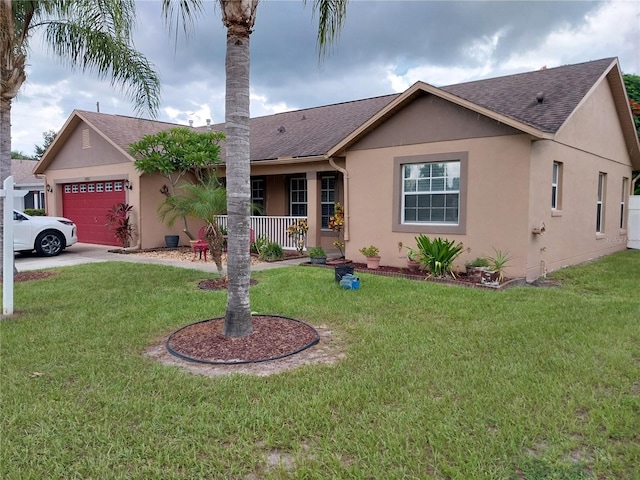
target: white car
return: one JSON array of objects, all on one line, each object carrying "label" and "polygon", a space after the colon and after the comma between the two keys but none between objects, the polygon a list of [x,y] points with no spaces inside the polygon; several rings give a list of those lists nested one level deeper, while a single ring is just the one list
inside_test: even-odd
[{"label": "white car", "polygon": [[53,256],[58,255],[67,247],[71,246],[77,242],[77,232],[75,223],[69,219],[61,217],[39,216],[32,216],[14,210],[13,214],[14,238],[14,252],[29,253],[35,249],[38,255],[45,256]]}]

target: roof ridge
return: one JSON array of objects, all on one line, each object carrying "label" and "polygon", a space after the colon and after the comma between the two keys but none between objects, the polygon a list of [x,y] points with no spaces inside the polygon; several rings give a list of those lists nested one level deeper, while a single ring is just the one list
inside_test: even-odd
[{"label": "roof ridge", "polygon": [[618,57],[608,57],[604,58],[577,63],[565,64],[548,68],[544,66],[536,70],[532,70],[504,75],[473,80],[437,87],[444,90],[448,88],[495,80],[506,79],[530,75],[540,72],[551,72],[565,68],[574,68],[589,64],[593,64],[597,62],[607,62],[608,64],[614,61]]},{"label": "roof ridge", "polygon": [[333,103],[331,104],[320,105],[312,107],[300,108],[302,109],[289,110],[282,112],[254,117],[251,117],[251,119],[255,119],[269,117],[275,117],[275,116],[299,112],[303,112],[317,109],[338,106],[373,100],[380,99],[397,96],[401,94],[401,92],[392,93],[359,99]]}]

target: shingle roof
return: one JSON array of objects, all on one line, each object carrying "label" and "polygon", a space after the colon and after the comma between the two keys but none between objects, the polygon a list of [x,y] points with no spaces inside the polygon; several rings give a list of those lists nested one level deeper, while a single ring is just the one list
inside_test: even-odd
[{"label": "shingle roof", "polygon": [[37,177],[32,173],[34,168],[37,164],[37,162],[33,160],[29,160],[11,159],[11,174],[14,178],[14,182],[18,185],[23,184],[44,184],[43,179]]},{"label": "shingle roof", "polygon": [[[600,60],[447,86],[439,89],[489,110],[545,132],[555,133],[615,59],[608,58]],[[251,119],[251,161],[283,158],[297,158],[323,155],[390,103],[402,94],[383,96],[288,112]],[[170,123],[85,111],[76,111],[126,152],[131,142],[139,140],[142,136],[178,126]],[[214,130],[224,131],[224,123],[210,126]],[[540,104],[536,98],[539,93],[543,93],[544,99]],[[201,130],[209,127],[197,127]]]},{"label": "shingle roof", "polygon": [[114,115],[88,111],[81,111],[77,110],[81,117],[88,121],[112,141],[119,146],[125,151],[128,152],[130,144],[140,140],[143,136],[157,133],[160,131],[181,126],[176,124],[118,115]]},{"label": "shingle roof", "polygon": [[[609,58],[589,62],[482,80],[443,87],[440,89],[545,132],[555,133],[615,59]],[[539,93],[543,94],[543,102],[539,104],[536,97]]]}]

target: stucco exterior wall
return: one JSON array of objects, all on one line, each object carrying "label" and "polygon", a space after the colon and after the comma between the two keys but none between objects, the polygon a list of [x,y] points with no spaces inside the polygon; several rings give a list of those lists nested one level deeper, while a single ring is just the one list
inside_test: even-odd
[{"label": "stucco exterior wall", "polygon": [[[631,183],[631,162],[622,133],[619,119],[613,103],[613,97],[608,82],[601,82],[591,95],[587,97],[557,134],[555,139],[535,142],[532,149],[530,188],[531,195],[530,212],[532,227],[540,222],[545,222],[546,230],[544,235],[531,235],[528,261],[527,278],[531,280],[554,270],[593,259],[625,249],[627,241],[626,218],[623,219],[624,228],[620,229],[621,203],[624,194],[622,190],[623,178],[627,178],[627,189]],[[598,180],[600,171],[606,174],[604,198],[604,231],[596,233],[596,207],[598,192]],[[560,202],[559,208],[552,210],[551,205],[552,188],[551,184],[553,161],[561,163]]]},{"label": "stucco exterior wall", "polygon": [[508,250],[513,259],[507,272],[507,276],[524,276],[526,270],[528,233],[528,207],[530,139],[527,135],[510,135],[499,137],[490,137],[353,151],[348,152],[347,163],[350,179],[350,240],[346,246],[347,257],[361,262],[365,258],[358,252],[361,247],[373,244],[379,247],[383,265],[406,266],[406,249],[399,248],[400,243],[415,248],[419,227],[413,232],[392,232],[392,225],[394,217],[393,204],[394,158],[405,156],[432,155],[453,152],[467,152],[468,156],[466,215],[466,233],[457,235],[429,233],[430,238],[440,237],[462,242],[466,249],[456,262],[456,269],[462,270],[466,261],[481,256],[493,255],[495,248],[503,251]]}]

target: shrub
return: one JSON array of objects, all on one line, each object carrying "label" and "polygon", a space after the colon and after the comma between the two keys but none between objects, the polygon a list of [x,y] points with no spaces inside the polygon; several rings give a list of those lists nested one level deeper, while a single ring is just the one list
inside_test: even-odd
[{"label": "shrub", "polygon": [[472,267],[488,267],[489,265],[489,261],[487,258],[481,257],[477,257],[477,258],[473,260],[466,263],[465,266]]},{"label": "shrub", "polygon": [[379,255],[379,249],[375,246],[372,245],[368,247],[363,247],[359,250],[361,254],[362,254],[366,257],[375,257]]},{"label": "shrub", "polygon": [[282,248],[278,243],[274,242],[268,242],[261,250],[259,254],[260,259],[265,261],[274,260],[279,260],[284,258],[284,252]]},{"label": "shrub", "polygon": [[265,234],[263,234],[256,238],[254,242],[251,243],[251,252],[257,254],[257,255],[261,255],[262,251],[269,242],[269,237]]},{"label": "shrub", "polygon": [[43,209],[39,209],[25,208],[24,211],[25,214],[32,216],[45,216],[45,210]]},{"label": "shrub", "polygon": [[444,276],[448,273],[455,277],[452,268],[454,260],[460,255],[463,249],[462,243],[456,243],[439,237],[431,241],[426,235],[422,234],[415,238],[416,240],[418,249],[420,252],[420,262],[424,268],[428,269],[433,276],[440,277]]},{"label": "shrub", "polygon": [[322,247],[316,246],[318,247],[313,247],[308,250],[308,254],[310,258],[326,258],[327,255],[325,251]]},{"label": "shrub", "polygon": [[120,242],[123,247],[128,247],[133,238],[133,226],[130,221],[130,213],[133,207],[125,203],[119,203],[112,206],[106,215],[107,222],[106,226],[113,232],[116,239]]}]

